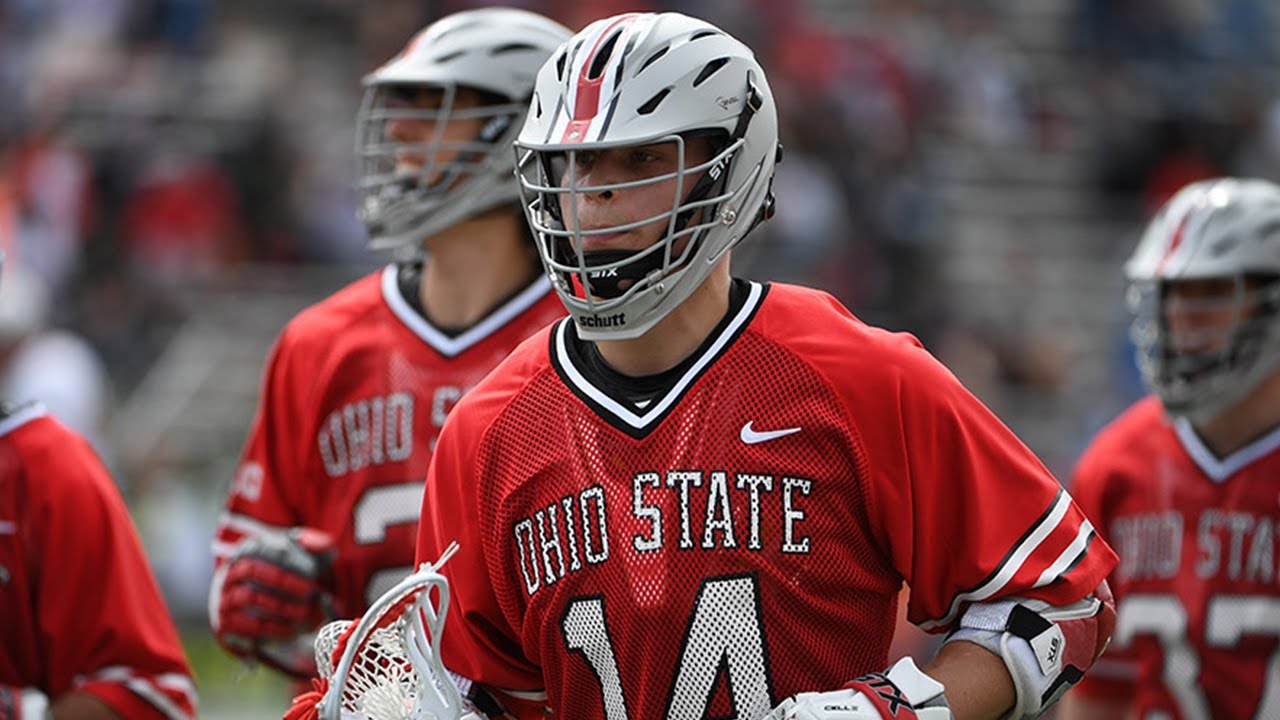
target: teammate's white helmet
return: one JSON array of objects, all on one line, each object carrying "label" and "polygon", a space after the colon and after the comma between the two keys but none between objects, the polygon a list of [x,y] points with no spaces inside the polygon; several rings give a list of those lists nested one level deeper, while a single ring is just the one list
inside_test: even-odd
[{"label": "teammate's white helmet", "polygon": [[[510,8],[487,8],[451,14],[433,23],[415,35],[398,55],[364,78],[364,97],[357,121],[359,214],[366,227],[373,250],[419,245],[422,239],[458,222],[518,199],[509,149],[528,105],[538,67],[572,33],[566,28],[536,13]],[[398,119],[435,120],[435,134],[425,143],[399,142],[388,133],[389,124]],[[437,110],[397,109],[396,94],[415,87],[441,90],[443,98]],[[467,141],[446,142],[442,135],[449,120],[484,119],[479,136]],[[453,107],[459,87],[479,91],[487,102],[480,107],[463,109]],[[397,157],[409,151],[426,159],[420,168],[397,170]]]},{"label": "teammate's white helmet", "polygon": [[[642,335],[698,287],[718,261],[758,223],[773,213],[772,178],[780,150],[775,103],[764,73],[747,46],[707,22],[676,13],[632,14],[596,21],[574,36],[540,71],[528,116],[516,143],[522,199],[544,263],[557,290],[585,339],[626,339]],[[588,186],[576,182],[579,154],[662,142],[675,142],[681,157],[678,171],[634,183]],[[575,208],[583,197],[672,180],[679,187],[672,207],[655,216],[610,227],[582,228],[573,213],[562,213],[560,202]],[[660,221],[668,223],[665,235],[651,247],[637,251],[582,251],[582,237],[628,231]],[[683,142],[694,134],[710,137],[713,158],[697,167],[684,167]]]},{"label": "teammate's white helmet", "polygon": [[[1132,334],[1143,379],[1171,414],[1189,417],[1195,424],[1209,421],[1240,400],[1280,365],[1280,186],[1263,180],[1224,178],[1193,183],[1180,190],[1152,218],[1125,269],[1129,282],[1128,302],[1134,314]],[[1197,350],[1197,338],[1178,337],[1168,325],[1169,284],[1182,281],[1217,279],[1228,281],[1230,290],[1225,297],[1200,301],[1190,312],[1216,313],[1231,318],[1229,326],[1208,328],[1203,332],[1217,335],[1220,340]]]}]

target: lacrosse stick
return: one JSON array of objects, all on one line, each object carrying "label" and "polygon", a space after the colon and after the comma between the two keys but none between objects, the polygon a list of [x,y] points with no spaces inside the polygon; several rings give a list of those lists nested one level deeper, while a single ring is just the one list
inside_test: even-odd
[{"label": "lacrosse stick", "polygon": [[450,546],[435,564],[425,564],[376,600],[358,622],[340,621],[324,626],[316,637],[317,665],[329,684],[315,709],[319,720],[462,720],[468,709],[456,684],[442,664],[439,643],[449,599],[448,581],[437,571],[457,550],[456,543]]}]

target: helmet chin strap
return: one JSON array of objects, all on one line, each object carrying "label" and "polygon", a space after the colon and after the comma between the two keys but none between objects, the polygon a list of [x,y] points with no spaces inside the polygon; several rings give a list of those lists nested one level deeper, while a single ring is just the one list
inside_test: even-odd
[{"label": "helmet chin strap", "polygon": [[[662,253],[654,252],[645,257],[636,259],[617,267],[604,270],[587,269],[588,291],[594,297],[605,299],[612,299],[620,296],[637,282],[662,266]],[[587,268],[630,260],[644,251],[620,250],[599,250],[582,253]]]}]

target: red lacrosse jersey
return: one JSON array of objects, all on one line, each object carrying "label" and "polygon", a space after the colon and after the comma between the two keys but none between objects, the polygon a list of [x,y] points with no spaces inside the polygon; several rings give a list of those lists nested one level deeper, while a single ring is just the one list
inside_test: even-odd
[{"label": "red lacrosse jersey", "polygon": [[42,406],[30,403],[0,417],[0,685],[38,688],[54,702],[70,690],[92,694],[111,706],[121,717],[174,720],[195,717],[196,693],[174,624],[152,574],[126,507],[114,483],[88,443],[46,414]]},{"label": "red lacrosse jersey", "polygon": [[416,528],[428,464],[441,426],[456,402],[522,340],[566,313],[543,276],[463,333],[451,337],[432,325],[405,300],[398,283],[398,266],[391,265],[356,282],[299,314],[286,326],[269,356],[257,414],[212,545],[216,561],[221,565],[237,541],[249,534],[307,526],[327,531],[336,539],[338,551],[334,566],[335,608],[340,618],[358,617],[371,601],[411,571]]},{"label": "red lacrosse jersey", "polygon": [[642,398],[611,383],[567,319],[529,340],[460,404],[442,434],[432,466],[419,534],[418,559],[431,562],[454,540],[461,550],[443,569],[453,585],[442,647],[450,670],[492,687],[525,692],[545,691],[555,714],[571,718],[761,717],[783,698],[802,691],[825,691],[887,664],[900,587],[910,583],[909,618],[928,630],[948,629],[967,603],[1019,594],[1066,605],[1088,595],[1111,570],[1115,559],[1049,471],[914,338],[865,326],[829,295],[804,288],[737,282],[729,312],[705,342],[657,391]]},{"label": "red lacrosse jersey", "polygon": [[1139,401],[1100,433],[1077,465],[1071,487],[1081,506],[1121,558],[1110,583],[1117,601],[1117,624],[1110,649],[1074,693],[1133,701],[1141,718],[1161,716],[1179,720],[1210,718],[1280,718],[1280,571],[1275,547],[1280,526],[1280,428],[1221,460],[1213,455],[1186,420],[1170,420],[1154,396]]}]

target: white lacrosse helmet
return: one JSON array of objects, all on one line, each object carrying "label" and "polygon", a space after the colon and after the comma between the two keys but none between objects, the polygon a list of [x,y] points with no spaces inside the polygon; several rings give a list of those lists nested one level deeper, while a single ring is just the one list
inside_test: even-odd
[{"label": "white lacrosse helmet", "polygon": [[[509,148],[519,130],[520,118],[526,111],[538,68],[571,33],[568,29],[536,13],[510,8],[486,8],[450,14],[419,31],[399,54],[363,79],[364,96],[357,120],[359,216],[366,226],[372,250],[419,247],[424,238],[461,221],[518,199]],[[434,132],[427,142],[400,142],[388,133],[390,124],[397,120],[434,121]],[[436,89],[443,95],[438,108],[426,110],[400,106],[405,90]],[[446,141],[443,135],[449,121],[483,120],[479,135],[467,141]],[[480,108],[454,108],[459,87],[478,91],[484,100]],[[408,151],[425,159],[420,169],[397,169],[397,158]]]},{"label": "white lacrosse helmet", "polygon": [[[1125,269],[1129,284],[1127,300],[1133,315],[1132,334],[1141,371],[1148,388],[1159,397],[1170,414],[1186,417],[1197,425],[1213,419],[1244,397],[1280,365],[1280,186],[1263,180],[1222,178],[1193,183],[1180,190],[1153,216]],[[1228,289],[1218,297],[1179,303],[1185,312],[1213,313],[1231,319],[1226,327],[1207,327],[1198,334],[1220,338],[1212,344],[1183,330],[1177,334],[1169,327],[1170,284],[1196,280],[1222,280]]]},{"label": "white lacrosse helmet", "polygon": [[[722,257],[757,224],[773,214],[772,179],[780,151],[775,103],[764,72],[747,46],[709,23],[677,13],[630,13],[596,21],[577,34],[541,68],[526,121],[516,143],[522,199],[543,262],[583,339],[626,339],[641,336],[693,292]],[[676,172],[629,183],[589,186],[577,183],[578,156],[614,148],[652,145],[675,142],[680,159]],[[609,227],[582,228],[573,213],[561,213],[561,201],[576,208],[584,196],[612,197],[609,193],[674,180],[678,189],[672,206],[656,216]],[[667,222],[667,233],[651,247],[636,251],[582,251],[582,237],[628,231],[657,222]],[[711,139],[712,159],[694,167],[684,166],[684,142],[694,135]]]}]

